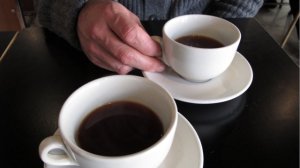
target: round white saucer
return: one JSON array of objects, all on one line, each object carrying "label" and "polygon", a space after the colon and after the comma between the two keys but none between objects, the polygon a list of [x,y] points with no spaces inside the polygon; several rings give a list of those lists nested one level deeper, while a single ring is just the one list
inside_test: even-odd
[{"label": "round white saucer", "polygon": [[[199,138],[196,132],[193,127],[186,118],[179,113],[178,114],[178,123],[173,143],[169,152],[166,158],[162,164],[159,168],[203,168],[204,159],[202,146]],[[78,166],[56,166],[44,164],[44,168],[81,168]]]},{"label": "round white saucer", "polygon": [[252,69],[250,65],[246,59],[238,52],[237,52],[229,68],[219,76],[206,82],[200,83],[191,82],[187,81],[182,78],[169,68],[163,72],[159,73],[149,72],[143,71],[143,75],[147,78],[155,82],[170,92],[175,99],[186,102],[198,104],[209,104],[222,102],[230,100],[237,97],[246,91],[249,87],[251,83],[253,78],[253,74]]}]

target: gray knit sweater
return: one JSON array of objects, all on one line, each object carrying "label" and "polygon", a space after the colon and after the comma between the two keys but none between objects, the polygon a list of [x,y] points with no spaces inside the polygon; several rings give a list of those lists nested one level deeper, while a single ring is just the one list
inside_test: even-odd
[{"label": "gray knit sweater", "polygon": [[[257,13],[263,3],[263,0],[119,0],[118,2],[122,4],[138,16],[142,21],[149,20],[166,20],[184,14],[200,14],[200,13],[218,16],[225,18],[233,18],[254,17]],[[71,45],[77,48],[80,48],[76,31],[76,24],[79,11],[87,0],[40,0],[39,2],[38,15],[40,24],[67,40]]]}]

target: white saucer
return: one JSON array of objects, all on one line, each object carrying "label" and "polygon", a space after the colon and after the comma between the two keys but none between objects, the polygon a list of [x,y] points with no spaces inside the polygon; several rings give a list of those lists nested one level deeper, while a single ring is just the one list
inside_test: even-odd
[{"label": "white saucer", "polygon": [[[179,113],[178,114],[178,124],[177,129],[175,135],[174,141],[172,145],[171,149],[167,157],[159,168],[203,168],[204,159],[202,146],[199,138],[196,132],[193,127],[186,118]],[[81,168],[78,166],[55,166],[44,164],[44,168]]]},{"label": "white saucer", "polygon": [[229,68],[223,73],[219,76],[209,81],[202,83],[189,82],[178,76],[174,71],[169,68],[163,72],[159,73],[149,72],[143,71],[143,75],[147,78],[155,82],[170,92],[175,99],[186,102],[198,104],[209,104],[222,102],[230,100],[239,96],[247,90],[252,82],[253,76],[252,68],[246,59],[238,52],[237,52]]}]

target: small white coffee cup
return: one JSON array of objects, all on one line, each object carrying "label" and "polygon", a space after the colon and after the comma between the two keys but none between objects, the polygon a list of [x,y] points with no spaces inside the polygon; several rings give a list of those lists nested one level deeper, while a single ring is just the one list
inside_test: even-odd
[{"label": "small white coffee cup", "polygon": [[[40,157],[46,164],[51,165],[59,166],[76,165],[85,168],[149,168],[158,167],[163,161],[167,155],[173,141],[177,124],[177,108],[174,100],[168,92],[155,83],[145,78],[127,75],[116,75],[101,78],[88,83],[76,90],[65,102],[60,112],[59,119],[59,128],[60,134],[51,136],[43,140],[39,147]],[[105,104],[116,101],[130,101],[139,103],[151,109],[158,117],[160,119],[163,126],[163,136],[155,143],[151,146],[138,152],[132,154],[121,156],[103,156],[94,154],[84,150],[80,147],[76,141],[76,133],[83,119],[94,109]]]},{"label": "small white coffee cup", "polygon": [[[163,28],[163,33],[162,44],[164,52],[164,60],[174,71],[187,80],[194,82],[204,82],[216,77],[225,71],[230,65],[236,53],[241,38],[241,34],[238,28],[230,22],[218,17],[206,15],[194,14],[192,15],[185,15],[173,18],[166,23]],[[185,45],[176,41],[179,38],[185,36],[205,36],[216,40],[222,43],[225,46],[218,48],[201,48]]]}]

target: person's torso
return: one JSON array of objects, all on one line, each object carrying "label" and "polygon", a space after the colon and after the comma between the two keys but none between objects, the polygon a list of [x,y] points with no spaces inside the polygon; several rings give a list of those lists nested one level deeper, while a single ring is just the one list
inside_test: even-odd
[{"label": "person's torso", "polygon": [[142,20],[164,20],[172,18],[176,16],[182,15],[185,14],[190,14],[203,13],[203,12],[207,5],[209,1],[210,0],[118,0],[118,2],[122,4],[127,8],[134,13]]}]

